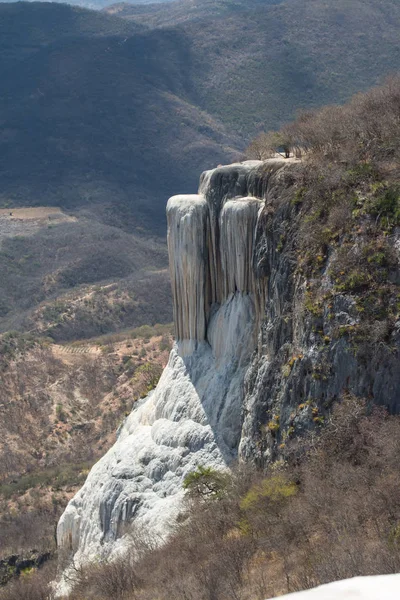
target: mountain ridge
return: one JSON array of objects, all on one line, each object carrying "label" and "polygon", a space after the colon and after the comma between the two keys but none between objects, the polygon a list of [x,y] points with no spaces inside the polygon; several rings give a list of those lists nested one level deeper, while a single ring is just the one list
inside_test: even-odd
[{"label": "mountain ridge", "polygon": [[[114,188],[116,208],[125,203],[124,190],[142,188],[138,196],[147,197],[147,211],[157,201],[156,213],[145,224],[151,228],[160,218],[161,232],[164,227],[162,204],[173,191],[179,190],[193,189],[198,173],[209,165],[232,160],[235,151],[242,150],[251,136],[261,129],[276,127],[294,115],[295,109],[342,101],[354,92],[371,85],[400,67],[400,46],[395,35],[400,23],[400,8],[391,1],[389,7],[376,0],[346,6],[341,0],[333,7],[317,2],[300,3],[296,0],[283,0],[279,3],[254,0],[249,4],[242,1],[197,3],[183,0],[167,5],[153,5],[133,19],[121,12],[118,16],[48,3],[2,4],[0,10],[14,20],[38,21],[31,44],[41,44],[37,53],[31,48],[19,51],[18,41],[7,42],[0,73],[11,80],[0,96],[3,132],[0,138],[7,161],[0,173],[2,191],[20,204],[14,181],[22,179],[18,164],[25,163],[24,181],[19,184],[23,190],[36,187],[36,195],[61,195],[60,201],[69,205],[72,188],[76,206],[82,203],[86,181],[97,181]],[[164,183],[155,187],[151,169],[142,167],[155,162]],[[189,149],[196,140],[203,147],[204,159]],[[48,192],[42,183],[45,174],[47,181],[55,180],[56,185]],[[71,170],[71,175],[60,177],[60,168]],[[345,41],[338,46],[337,34],[340,30]],[[186,178],[177,172],[184,161]],[[61,21],[60,32],[53,32],[56,21]],[[196,12],[190,17],[190,6]]]}]

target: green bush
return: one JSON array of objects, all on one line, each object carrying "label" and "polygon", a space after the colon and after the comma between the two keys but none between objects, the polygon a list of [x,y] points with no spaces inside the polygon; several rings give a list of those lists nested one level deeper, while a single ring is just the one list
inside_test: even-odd
[{"label": "green bush", "polygon": [[223,497],[226,492],[229,481],[229,475],[220,471],[215,470],[210,467],[206,467],[199,465],[196,470],[188,475],[185,479],[183,485],[184,488],[191,497],[196,498],[200,498],[205,500],[210,499],[219,499]]},{"label": "green bush", "polygon": [[67,414],[66,414],[62,405],[63,404],[58,404],[56,407],[56,419],[62,422],[66,422],[67,418]]},{"label": "green bush", "polygon": [[375,195],[371,197],[367,203],[366,208],[367,212],[377,219],[377,221],[381,223],[384,228],[389,229],[400,225],[400,185],[389,185],[382,190],[379,190]]},{"label": "green bush", "polygon": [[243,511],[247,511],[255,509],[266,501],[277,503],[290,498],[298,492],[296,484],[285,477],[285,475],[278,473],[262,480],[262,481],[253,486],[246,494],[240,502],[240,507]]}]

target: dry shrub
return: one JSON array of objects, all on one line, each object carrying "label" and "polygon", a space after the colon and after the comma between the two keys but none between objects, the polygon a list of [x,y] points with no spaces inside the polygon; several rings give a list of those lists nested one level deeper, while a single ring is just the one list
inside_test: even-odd
[{"label": "dry shrub", "polygon": [[292,139],[290,134],[286,134],[284,130],[280,131],[271,131],[267,133],[262,133],[251,142],[246,151],[246,154],[249,159],[261,160],[265,160],[272,157],[277,153],[281,154],[284,158],[289,158],[292,146]]},{"label": "dry shrub", "polygon": [[333,416],[318,444],[308,452],[307,459],[301,462],[298,473],[301,492],[291,504],[292,517],[298,511],[302,516],[301,520],[309,535],[302,544],[307,556],[307,563],[302,569],[314,583],[322,583],[353,576],[394,572],[400,568],[400,556],[397,538],[397,526],[400,516],[400,501],[396,490],[400,484],[400,476],[396,467],[396,457],[400,448],[399,434],[400,422],[398,417],[390,417],[381,409],[375,408],[368,416],[366,404],[349,395],[335,407]]},{"label": "dry shrub", "polygon": [[0,600],[54,600],[54,591],[51,583],[55,576],[55,563],[47,565],[39,570],[33,570],[22,575],[17,579],[7,584],[4,588],[0,588]]},{"label": "dry shrub", "polygon": [[93,564],[88,568],[80,570],[80,575],[74,589],[72,597],[75,600],[87,599],[106,600],[122,600],[126,598],[135,598],[135,591],[140,582],[135,559],[130,553],[112,562]]},{"label": "dry shrub", "polygon": [[265,160],[272,157],[274,153],[273,149],[271,148],[269,136],[265,133],[260,133],[250,144],[246,150],[246,157],[251,160]]},{"label": "dry shrub", "polygon": [[21,510],[17,515],[5,515],[0,521],[0,545],[2,558],[8,554],[23,552],[28,548],[35,548],[40,551],[47,551],[50,547],[53,551],[54,527],[53,521],[55,517],[48,511],[39,509],[27,512]]},{"label": "dry shrub", "polygon": [[317,110],[302,112],[294,122],[283,127],[279,133],[260,134],[248,148],[248,157],[264,159],[271,155],[271,147],[277,147],[275,140],[284,140],[294,152],[301,149],[304,157],[301,167],[293,171],[294,183],[294,193],[293,204],[300,207],[297,240],[297,248],[301,257],[300,264],[307,275],[315,274],[321,267],[321,259],[316,263],[315,257],[327,258],[329,246],[339,243],[343,234],[351,235],[358,226],[357,222],[367,215],[389,233],[400,221],[400,188],[398,184],[398,162],[400,158],[400,77],[393,77],[382,86],[356,96],[344,106],[328,106]]},{"label": "dry shrub", "polygon": [[344,161],[348,163],[356,163],[360,161],[381,161],[392,160],[399,157],[400,145],[400,122],[398,117],[400,109],[400,77],[393,77],[387,81],[385,85],[373,89],[366,93],[357,94],[346,106],[328,106],[318,110],[301,113],[295,122],[284,127],[285,134],[292,139],[293,145],[303,148],[308,155],[317,156],[336,161]]},{"label": "dry shrub", "polygon": [[286,460],[270,466],[266,472],[258,472],[247,466],[240,466],[226,484],[223,494],[195,497],[190,495],[175,533],[160,547],[143,544],[138,537],[135,550],[115,563],[94,565],[75,589],[74,600],[115,598],[141,600],[232,600],[259,599],[352,576],[397,572],[400,568],[400,510],[398,458],[400,449],[400,417],[387,415],[383,409],[370,409],[367,403],[347,394],[336,406],[319,439],[311,437],[287,445]]},{"label": "dry shrub", "polygon": [[112,598],[116,600],[133,599],[137,597],[137,590],[144,586],[143,571],[140,567],[141,563],[154,553],[160,544],[160,540],[157,536],[151,535],[142,528],[131,526],[120,531],[121,535],[125,535],[128,543],[128,551],[115,560],[105,560],[77,567],[70,563],[69,556],[61,556],[59,562],[65,570],[73,588],[71,600],[88,600],[92,598],[98,600],[108,600]]}]

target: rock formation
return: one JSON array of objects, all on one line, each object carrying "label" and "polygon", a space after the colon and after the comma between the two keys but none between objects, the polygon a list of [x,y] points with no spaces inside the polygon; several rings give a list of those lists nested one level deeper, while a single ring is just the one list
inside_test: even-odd
[{"label": "rock formation", "polygon": [[[355,351],[349,336],[340,334],[341,328],[354,327],[362,318],[350,293],[335,292],[329,271],[336,251],[333,247],[319,275],[321,287],[331,293],[329,306],[322,306],[317,316],[305,308],[307,280],[296,267],[295,233],[302,215],[294,201],[293,175],[299,167],[296,161],[272,159],[263,163],[254,161],[217,168],[202,175],[198,195],[172,197],[168,203],[168,243],[177,340],[167,366],[155,390],[136,406],[121,428],[116,443],[91,471],[83,488],[69,504],[58,525],[58,545],[74,555],[77,562],[118,552],[126,542],[125,532],[134,523],[164,537],[180,512],[184,477],[201,465],[225,470],[236,458],[263,464],[279,456],[288,437],[319,425],[333,403],[345,392],[364,397],[398,412],[400,381],[398,359],[400,347],[400,326],[398,321],[387,335],[387,341],[374,347],[368,360]],[[399,234],[393,236],[393,248],[398,252]],[[267,428],[272,419],[277,426]]]},{"label": "rock formation", "polygon": [[[74,554],[77,562],[112,553],[124,546],[124,533],[127,524],[134,521],[163,537],[180,511],[183,479],[199,465],[210,465],[223,470],[236,458],[241,435],[241,415],[244,390],[244,376],[255,348],[260,317],[263,280],[256,277],[256,267],[253,263],[257,224],[263,202],[252,194],[257,184],[253,174],[263,165],[256,161],[220,168],[203,174],[198,195],[173,197],[167,202],[168,242],[176,331],[176,343],[166,368],[155,390],[136,406],[120,430],[117,442],[93,468],[84,486],[68,506],[58,525],[58,545]],[[269,167],[272,172],[282,166],[281,162],[272,161]]]}]

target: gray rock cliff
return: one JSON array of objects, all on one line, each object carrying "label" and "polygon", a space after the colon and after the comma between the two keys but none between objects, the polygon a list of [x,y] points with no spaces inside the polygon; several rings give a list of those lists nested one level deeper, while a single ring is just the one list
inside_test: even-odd
[{"label": "gray rock cliff", "polygon": [[[125,547],[127,526],[135,522],[164,539],[181,510],[184,478],[199,465],[226,470],[235,459],[263,464],[283,454],[287,438],[321,426],[333,403],[348,392],[397,411],[400,407],[400,325],[398,321],[385,338],[356,352],[348,333],[362,318],[351,294],[335,292],[315,307],[307,307],[308,279],[298,268],[296,233],[299,223],[299,208],[293,200],[295,175],[300,166],[296,160],[272,159],[263,163],[255,161],[220,167],[202,174],[198,195],[172,197],[168,203],[168,243],[177,341],[157,388],[145,399],[136,405],[121,429],[116,443],[91,471],[83,488],[69,504],[58,525],[58,544],[79,563],[101,556],[112,556]],[[331,269],[337,251],[333,248],[319,271],[318,287],[329,292],[333,289]],[[395,234],[391,242],[397,254],[397,275],[399,236]]]}]

